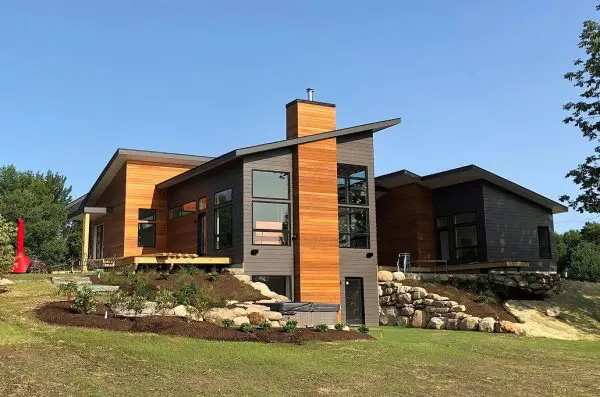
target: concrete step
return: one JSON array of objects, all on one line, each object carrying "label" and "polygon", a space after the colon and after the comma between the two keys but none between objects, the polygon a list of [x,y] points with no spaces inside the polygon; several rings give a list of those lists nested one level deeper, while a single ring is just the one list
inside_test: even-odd
[{"label": "concrete step", "polygon": [[78,285],[88,285],[92,284],[90,277],[52,277],[51,280],[54,285],[63,285],[72,282]]},{"label": "concrete step", "polygon": [[94,293],[110,293],[119,290],[119,286],[101,285],[95,284],[91,284],[93,285],[89,285],[89,286]]}]

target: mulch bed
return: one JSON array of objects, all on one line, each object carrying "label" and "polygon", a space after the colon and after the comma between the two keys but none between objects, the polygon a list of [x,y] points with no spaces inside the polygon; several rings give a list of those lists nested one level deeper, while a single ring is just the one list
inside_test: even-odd
[{"label": "mulch bed", "polygon": [[313,341],[329,342],[351,340],[369,340],[374,338],[367,334],[363,334],[353,330],[347,331],[328,330],[327,332],[321,332],[310,329],[299,328],[295,333],[285,333],[282,329],[254,330],[250,333],[246,333],[234,328],[227,328],[204,322],[196,322],[177,317],[169,317],[155,316],[135,318],[122,318],[109,315],[107,319],[103,318],[106,308],[102,303],[97,304],[96,313],[86,315],[77,313],[72,310],[70,302],[61,301],[45,304],[37,309],[37,314],[40,319],[48,323],[61,325],[82,327],[129,332],[143,332],[170,335],[176,335],[210,340],[239,341],[299,343]]}]

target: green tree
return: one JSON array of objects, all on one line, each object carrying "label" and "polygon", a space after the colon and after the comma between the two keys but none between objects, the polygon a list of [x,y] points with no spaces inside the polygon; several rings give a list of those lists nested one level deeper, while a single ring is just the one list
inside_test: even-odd
[{"label": "green tree", "polygon": [[592,222],[586,222],[584,226],[582,227],[581,232],[581,239],[589,242],[596,243],[596,244],[600,243],[600,223]]},{"label": "green tree", "polygon": [[16,235],[16,225],[8,221],[0,214],[0,275],[8,273],[11,269],[13,265],[15,254],[14,246]]},{"label": "green tree", "polygon": [[583,241],[573,250],[571,258],[571,263],[569,267],[569,278],[572,278],[585,281],[600,282],[600,245],[591,242]]},{"label": "green tree", "polygon": [[559,273],[570,267],[572,254],[573,252],[581,242],[581,235],[580,231],[575,230],[571,230],[561,234],[555,234],[555,238],[558,257],[557,260],[557,269]]},{"label": "green tree", "polygon": [[[581,191],[577,197],[573,198],[567,195],[562,196],[561,200],[578,211],[595,213],[600,212],[600,147],[599,143],[600,121],[600,66],[600,24],[596,21],[588,20],[583,23],[583,30],[580,36],[579,47],[585,52],[585,56],[574,61],[575,70],[564,74],[565,79],[573,82],[574,86],[581,90],[578,101],[565,104],[563,108],[571,113],[564,119],[564,123],[576,126],[581,132],[584,138],[597,143],[593,153],[581,164],[575,169],[568,172],[567,177],[572,179],[580,187]],[[596,10],[600,10],[600,6],[596,6]]]}]

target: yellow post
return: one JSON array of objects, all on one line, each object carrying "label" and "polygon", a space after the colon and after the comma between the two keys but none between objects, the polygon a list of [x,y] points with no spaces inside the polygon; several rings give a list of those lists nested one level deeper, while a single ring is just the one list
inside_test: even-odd
[{"label": "yellow post", "polygon": [[90,214],[84,212],[82,222],[82,245],[81,258],[82,272],[87,272],[87,264],[89,249],[89,240],[90,218]]}]

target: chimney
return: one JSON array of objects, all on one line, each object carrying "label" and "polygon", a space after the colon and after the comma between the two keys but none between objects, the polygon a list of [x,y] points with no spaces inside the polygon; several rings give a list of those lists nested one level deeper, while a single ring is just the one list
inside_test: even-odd
[{"label": "chimney", "polygon": [[291,102],[286,105],[286,121],[287,139],[292,139],[304,136],[311,135],[334,130],[336,129],[336,109],[335,104],[313,101],[314,89],[306,88],[308,100],[298,99]]}]

